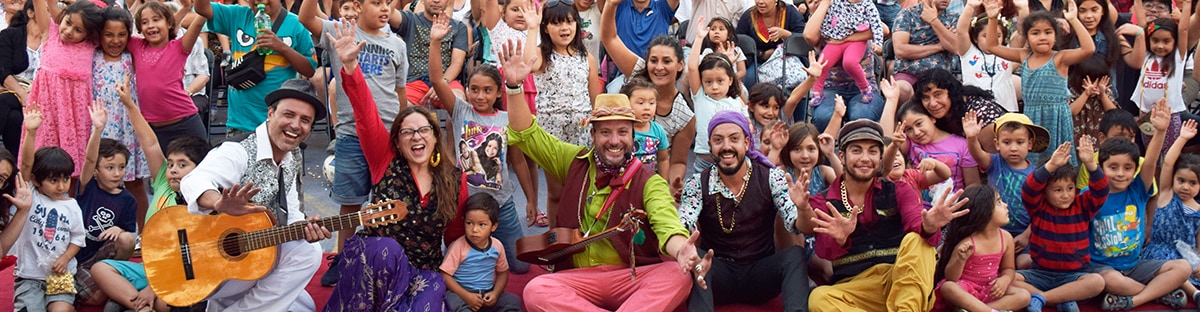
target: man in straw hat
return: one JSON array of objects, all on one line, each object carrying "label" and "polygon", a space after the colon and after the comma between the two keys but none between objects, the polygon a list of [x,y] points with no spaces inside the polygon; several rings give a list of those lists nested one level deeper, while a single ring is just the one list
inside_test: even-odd
[{"label": "man in straw hat", "polygon": [[962,192],[958,192],[948,198],[943,194],[929,211],[924,211],[920,196],[902,180],[894,182],[881,178],[883,152],[890,139],[883,136],[882,127],[874,121],[859,119],[846,124],[838,134],[838,154],[845,166],[845,173],[836,179],[825,193],[807,195],[808,173],[803,173],[796,183],[801,193],[797,201],[801,231],[807,234],[816,233],[815,253],[820,257],[832,261],[833,267],[832,285],[818,287],[812,291],[809,304],[813,311],[834,310],[847,308],[871,311],[928,311],[932,308],[937,245],[941,238],[941,228],[967,211],[958,211],[966,202],[958,200]]},{"label": "man in straw hat", "polygon": [[791,246],[777,252],[774,238],[777,213],[781,216],[788,231],[794,234],[799,234],[796,209],[792,194],[800,197],[801,191],[789,192],[789,180],[786,173],[775,166],[750,143],[751,135],[749,122],[745,116],[735,110],[716,113],[708,125],[709,143],[716,161],[714,165],[691,177],[684,188],[680,212],[685,227],[705,233],[698,241],[699,247],[707,251],[701,263],[691,268],[696,277],[689,300],[689,311],[713,311],[715,304],[745,303],[760,304],[776,297],[782,292],[785,311],[807,311],[809,287],[805,254],[800,246]]},{"label": "man in straw hat", "polygon": [[[578,228],[583,236],[593,235],[619,224],[627,212],[644,211],[646,217],[633,231],[625,231],[588,245],[580,252],[559,261],[553,267],[556,273],[535,277],[524,289],[525,307],[531,311],[625,310],[672,311],[687,297],[691,279],[686,270],[699,262],[694,242],[680,222],[667,182],[633,157],[635,117],[627,97],[618,93],[597,96],[590,121],[593,148],[572,145],[550,135],[536,123],[526,103],[521,86],[530,69],[530,62],[524,60],[521,43],[508,42],[499,56],[503,65],[509,104],[509,144],[520,148],[550,175],[564,182],[562,198],[557,209],[555,227]],[[686,260],[664,262],[662,255]]]},{"label": "man in straw hat", "polygon": [[[314,123],[325,118],[328,114],[324,105],[316,96],[315,88],[305,79],[292,79],[283,83],[281,87],[266,96],[268,103],[267,120],[259,125],[253,133],[240,142],[226,142],[210,152],[200,164],[180,182],[181,192],[187,200],[189,212],[196,214],[210,214],[217,213],[239,215],[268,211],[274,214],[281,226],[307,221],[300,209],[300,198],[297,189],[302,166],[299,145],[306,140]],[[314,301],[304,289],[295,285],[305,285],[321,264],[321,248],[311,243],[332,237],[328,229],[316,223],[318,217],[310,217],[305,232],[306,241],[293,241],[280,244],[277,260],[271,272],[257,281],[226,281],[208,300],[208,310],[216,311],[316,311]]]}]

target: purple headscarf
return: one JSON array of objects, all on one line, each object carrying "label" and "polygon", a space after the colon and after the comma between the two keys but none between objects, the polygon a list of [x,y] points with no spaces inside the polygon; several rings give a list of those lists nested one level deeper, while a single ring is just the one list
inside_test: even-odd
[{"label": "purple headscarf", "polygon": [[[748,118],[740,113],[735,111],[723,111],[717,113],[710,121],[707,129],[710,136],[716,126],[727,123],[731,123],[740,127],[747,140],[751,140],[753,137],[750,130]],[[775,168],[774,164],[751,144],[748,149],[745,156],[756,162],[769,168]]]}]

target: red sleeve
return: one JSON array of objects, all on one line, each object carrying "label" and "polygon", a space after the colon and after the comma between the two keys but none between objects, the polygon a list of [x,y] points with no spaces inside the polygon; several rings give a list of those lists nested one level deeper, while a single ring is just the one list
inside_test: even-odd
[{"label": "red sleeve", "polygon": [[916,192],[911,185],[903,181],[895,182],[896,200],[902,220],[903,226],[906,232],[911,232],[920,234],[931,246],[937,246],[941,239],[940,230],[930,234],[922,233],[923,229],[922,222],[922,214],[924,210],[924,206],[921,197]]},{"label": "red sleeve", "polygon": [[903,181],[914,187],[919,190],[926,190],[931,187],[928,182],[924,173],[917,169],[905,169]]},{"label": "red sleeve", "polygon": [[357,134],[371,175],[372,184],[378,183],[382,178],[390,162],[395,157],[390,147],[389,134],[383,122],[376,109],[376,104],[367,86],[361,70],[357,68],[354,73],[347,73],[344,68],[341,73],[342,79],[341,84],[346,93],[353,108]]},{"label": "red sleeve", "polygon": [[[852,243],[848,238],[845,246],[838,244],[836,240],[828,235],[821,233],[815,233],[815,242],[814,249],[815,253],[823,259],[831,260],[835,260],[846,254],[848,251],[846,247]],[[809,204],[812,209],[830,213],[826,203],[826,193],[820,194],[813,194],[809,199]],[[831,185],[830,190],[840,186],[841,181],[836,181],[835,185]]]},{"label": "red sleeve", "polygon": [[1089,186],[1087,191],[1077,195],[1076,202],[1080,203],[1090,218],[1094,218],[1106,200],[1109,193],[1108,179],[1099,168],[1094,171],[1089,171]]}]

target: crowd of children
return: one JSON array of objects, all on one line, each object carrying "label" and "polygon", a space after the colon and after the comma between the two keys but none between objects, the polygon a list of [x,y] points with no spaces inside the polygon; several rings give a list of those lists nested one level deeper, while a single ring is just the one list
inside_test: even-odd
[{"label": "crowd of children", "polygon": [[[824,192],[846,170],[834,141],[849,110],[872,108],[892,142],[882,151],[883,177],[915,187],[927,204],[944,193],[961,192],[969,212],[947,225],[934,277],[938,309],[1041,311],[1046,306],[1077,312],[1079,301],[1097,297],[1104,310],[1129,310],[1152,301],[1177,309],[1200,300],[1200,262],[1188,263],[1183,255],[1196,252],[1200,226],[1200,157],[1192,152],[1199,118],[1190,111],[1197,96],[1194,49],[1199,31],[1193,0],[1174,1],[1174,12],[1152,17],[1134,0],[1131,21],[1117,28],[1119,8],[1105,0],[1069,0],[1042,11],[1010,0],[956,0],[963,5],[951,51],[961,62],[955,72],[935,70],[920,75],[913,100],[902,100],[903,88],[890,78],[873,81],[873,61],[892,31],[874,1],[824,0],[814,4],[827,13],[815,33],[824,46],[803,59],[805,81],[790,91],[768,81],[751,85],[760,51],[742,51],[734,20],[700,16],[691,22],[698,40],[687,54],[678,39],[666,35],[648,42],[648,51],[632,51],[615,35],[614,5],[574,1],[490,0],[450,1],[452,14],[417,15],[406,0],[338,0],[341,21],[328,20],[314,0],[301,0],[294,19],[316,46],[336,55],[335,35],[352,26],[360,47],[358,66],[378,107],[353,107],[341,85],[331,84],[328,99],[338,118],[336,195],[340,204],[366,198],[370,178],[355,132],[355,116],[381,118],[388,127],[405,104],[443,108],[446,132],[456,155],[437,155],[432,163],[447,162],[463,171],[465,236],[444,246],[446,256],[439,269],[446,281],[447,304],[454,310],[521,310],[521,299],[504,291],[510,273],[523,275],[531,266],[515,258],[517,241],[529,226],[552,226],[563,183],[547,176],[547,201],[538,207],[538,168],[518,149],[509,147],[504,79],[496,56],[505,45],[524,41],[526,61],[533,70],[522,87],[539,124],[566,144],[591,145],[587,120],[604,88],[606,65],[628,74],[618,91],[633,105],[635,149],[630,156],[669,180],[677,195],[683,178],[711,167],[718,156],[708,146],[707,124],[719,113],[732,110],[748,117],[753,126],[752,145],[795,178],[807,177],[808,193]],[[156,1],[132,4],[79,0],[63,6],[52,0],[26,0],[19,6],[5,3],[5,10],[44,34],[36,76],[21,87],[6,81],[18,72],[0,71],[0,96],[16,96],[22,105],[19,153],[0,150],[0,252],[16,257],[15,309],[67,311],[75,306],[111,304],[138,311],[166,311],[170,308],[155,297],[142,266],[133,258],[141,225],[162,208],[185,203],[178,184],[205,156],[211,144],[185,83],[185,65],[196,58],[197,41],[218,17],[198,15],[191,0],[179,0],[177,9]],[[833,263],[812,254],[813,238],[777,232],[775,245],[808,247],[810,275],[814,281],[831,282]],[[846,73],[861,95],[858,102],[826,91],[834,68]],[[818,105],[829,93],[835,102],[824,129],[795,117]],[[515,197],[519,187],[528,200],[525,221],[519,220]],[[241,42],[278,40],[249,34],[229,38]],[[333,76],[343,70],[338,57],[328,57]],[[462,50],[459,34],[481,48]],[[420,61],[409,58],[419,50],[432,56]],[[1119,69],[1137,72],[1119,80]],[[979,107],[982,100],[1002,110]]]}]

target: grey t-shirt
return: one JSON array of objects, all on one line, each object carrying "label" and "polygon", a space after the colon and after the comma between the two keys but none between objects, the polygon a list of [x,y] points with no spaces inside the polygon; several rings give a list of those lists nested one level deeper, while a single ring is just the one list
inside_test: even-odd
[{"label": "grey t-shirt", "polygon": [[510,200],[517,185],[509,174],[507,159],[507,139],[508,119],[507,112],[499,110],[490,115],[477,112],[470,104],[460,99],[456,99],[454,110],[447,126],[451,129],[458,158],[457,163],[467,178],[469,194],[483,192],[493,196],[502,205]]},{"label": "grey t-shirt", "polygon": [[[386,127],[390,127],[400,108],[400,104],[396,88],[405,87],[408,70],[407,48],[403,40],[390,34],[379,36],[371,35],[356,27],[356,40],[366,43],[359,53],[358,62],[368,87],[376,103],[378,112]],[[357,135],[352,107],[343,87],[340,83],[336,89],[337,121],[336,132],[340,135]],[[335,51],[332,43],[325,34],[334,34],[336,22],[325,20],[322,24],[322,33],[317,45],[329,51]],[[334,56],[329,58],[335,77],[340,75],[343,65],[338,57]]]},{"label": "grey t-shirt", "polygon": [[[409,60],[411,65],[408,77],[409,82],[428,78],[428,59],[431,54],[429,50],[430,29],[433,23],[422,13],[415,13],[408,11],[401,11],[402,17],[402,23],[391,30],[399,35],[411,45]],[[450,22],[451,30],[442,40],[441,50],[438,54],[443,58],[443,71],[450,65],[453,50],[469,51],[469,44],[467,34],[467,28],[462,22],[452,19]],[[457,77],[445,77],[449,79],[454,79]]]}]

